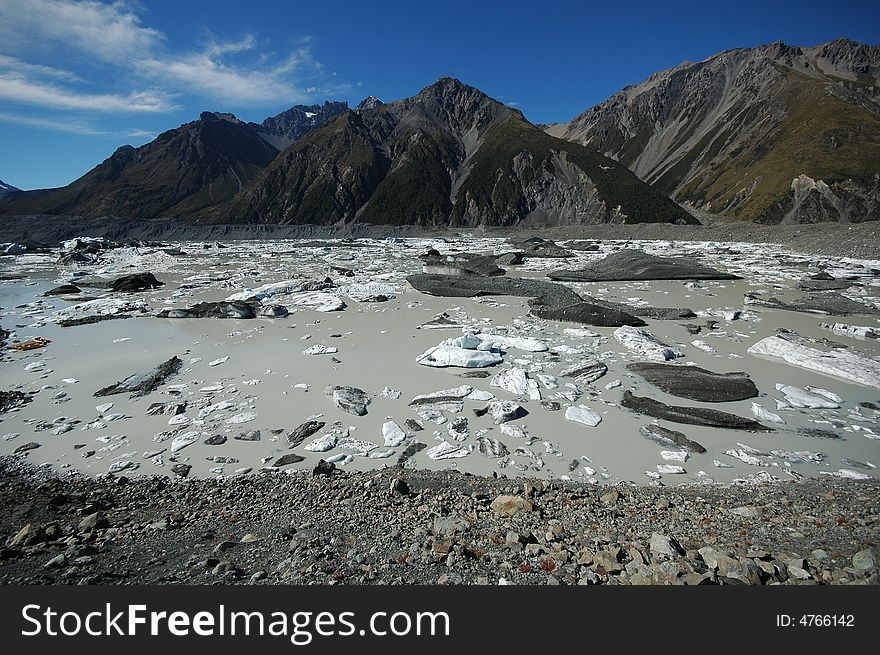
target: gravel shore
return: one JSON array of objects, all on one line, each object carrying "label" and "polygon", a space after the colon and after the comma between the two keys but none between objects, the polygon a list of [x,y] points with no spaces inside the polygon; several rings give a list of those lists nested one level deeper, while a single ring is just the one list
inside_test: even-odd
[{"label": "gravel shore", "polygon": [[0,518],[5,547],[0,552],[0,583],[9,584],[583,584],[880,584],[880,487],[876,482],[821,479],[802,482],[735,486],[699,485],[668,488],[591,486],[475,476],[452,472],[387,470],[324,475],[271,473],[224,479],[172,479],[168,477],[55,477],[14,457],[0,458],[0,501],[7,509]]},{"label": "gravel shore", "polygon": [[98,219],[58,216],[0,216],[0,242],[19,242],[55,245],[60,241],[81,236],[107,237],[118,241],[124,238],[167,241],[320,238],[408,237],[429,236],[434,237],[453,236],[462,232],[472,232],[479,236],[514,236],[521,238],[536,236],[552,239],[650,239],[688,241],[712,241],[779,244],[794,252],[867,259],[880,259],[879,221],[854,224],[825,223],[804,225],[762,225],[749,222],[723,221],[711,216],[700,214],[701,225],[643,224],[617,225],[613,224],[505,229],[494,228],[445,230],[403,226],[347,225],[342,226],[294,225],[212,225],[170,220],[139,221],[110,218]]}]

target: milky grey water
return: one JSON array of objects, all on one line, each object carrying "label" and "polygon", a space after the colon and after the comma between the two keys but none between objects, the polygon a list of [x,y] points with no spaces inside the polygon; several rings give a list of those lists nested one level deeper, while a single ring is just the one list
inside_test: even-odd
[{"label": "milky grey water", "polygon": [[[233,242],[224,250],[197,243],[174,244],[187,254],[178,256],[147,248],[111,250],[101,265],[57,268],[54,254],[0,258],[2,272],[25,275],[27,279],[0,282],[0,324],[22,341],[38,335],[53,340],[48,347],[25,353],[5,351],[0,369],[0,388],[39,391],[29,405],[2,417],[0,452],[8,453],[31,440],[41,445],[26,456],[34,463],[98,474],[129,462],[126,474],[169,473],[173,463],[190,463],[193,475],[229,475],[245,467],[255,471],[288,451],[304,455],[305,461],[285,468],[312,468],[319,458],[354,452],[337,448],[319,454],[287,446],[286,433],[312,416],[328,424],[315,438],[334,430],[373,444],[386,458],[357,455],[344,467],[361,470],[394,464],[404,447],[384,447],[381,426],[391,419],[428,447],[413,458],[418,467],[608,482],[655,483],[659,465],[681,465],[686,473],[659,475],[663,484],[713,480],[721,483],[762,474],[781,479],[847,470],[876,477],[880,456],[880,413],[859,406],[859,402],[880,402],[880,391],[748,354],[748,346],[784,327],[812,340],[831,339],[868,358],[880,357],[880,343],[830,333],[819,324],[839,322],[880,328],[876,316],[833,317],[743,306],[744,293],[768,292],[786,300],[799,297],[795,281],[825,266],[834,276],[856,275],[861,283],[844,294],[877,304],[880,288],[872,271],[879,263],[793,256],[758,245],[629,243],[659,254],[700,255],[705,263],[746,276],[738,281],[604,283],[568,285],[584,294],[632,304],[711,310],[741,310],[736,321],[712,315],[719,328],[691,336],[683,324],[704,324],[711,317],[674,321],[648,320],[647,330],[685,354],[676,363],[692,363],[717,372],[747,371],[761,392],[757,399],[707,405],[667,395],[624,369],[627,363],[644,360],[611,337],[614,330],[546,321],[529,316],[526,298],[438,298],[419,293],[406,284],[404,275],[421,270],[417,255],[431,247],[486,252],[511,251],[502,239],[466,239],[453,242],[421,239],[359,242],[360,246],[300,247],[298,242]],[[517,399],[529,414],[515,422],[528,438],[505,435],[488,417],[473,414],[486,403],[466,399],[462,412],[440,426],[420,419],[407,403],[416,395],[466,385],[508,401],[516,398],[485,379],[457,377],[463,369],[419,366],[416,357],[442,340],[462,335],[462,329],[426,330],[417,327],[442,312],[477,332],[504,332],[543,340],[551,350],[532,353],[509,348],[491,374],[511,366],[552,375],[580,360],[597,355],[610,371],[591,385],[581,385],[575,403],[557,394],[575,392],[559,377],[559,389],[539,388],[542,399],[557,399],[563,410],[547,412],[537,400]],[[111,277],[147,269],[167,284],[161,289],[123,297],[147,302],[149,315],[165,307],[184,307],[200,300],[221,300],[241,290],[293,278],[330,277],[338,287],[327,291],[345,300],[344,311],[297,310],[286,318],[245,320],[132,318],[63,329],[52,321],[56,311],[75,305],[73,300],[41,297],[52,286],[96,274]],[[772,433],[752,433],[659,422],[706,446],[706,454],[691,454],[685,462],[663,460],[660,452],[677,450],[644,439],[638,429],[653,420],[617,407],[625,389],[674,405],[708,406],[752,419],[753,401],[787,421]],[[93,392],[175,355],[185,362],[182,371],[146,397],[130,399],[124,394],[95,399]],[[777,409],[777,383],[823,388],[843,398],[840,409]],[[511,455],[491,460],[474,451],[461,458],[434,461],[426,453],[443,439],[467,451],[481,435],[501,440]],[[542,278],[552,268],[579,268],[624,243],[604,242],[600,253],[580,253],[572,260],[531,259],[508,274]],[[342,413],[322,391],[329,384],[359,387],[372,396],[366,416]],[[387,302],[358,302],[347,296],[348,284],[390,284],[394,297]],[[599,426],[589,427],[564,420],[565,405],[585,405],[602,416]],[[188,402],[183,418],[145,415],[152,402]],[[807,452],[821,463],[790,463],[770,450]],[[449,432],[449,425],[458,415],[468,417],[468,436],[459,443]],[[174,454],[169,451],[174,436],[197,431],[199,440]],[[745,447],[763,452],[752,466],[725,453]],[[796,432],[804,426],[832,431],[838,439],[810,438]],[[338,348],[336,354],[308,355],[302,351],[317,344]],[[226,401],[231,405],[199,420],[200,408]],[[238,433],[259,429],[260,441],[236,441]],[[228,437],[224,445],[209,446],[202,440],[217,433]],[[426,430],[411,433],[404,420],[418,418]],[[355,277],[343,277],[333,266],[353,269]],[[217,456],[237,460],[222,464],[207,459]],[[230,424],[232,417],[253,417],[251,421]],[[73,428],[56,436],[53,432],[66,423]],[[95,407],[111,401],[114,406],[99,413]],[[54,423],[49,429],[36,430],[40,421]],[[89,297],[106,293],[83,287]],[[579,336],[584,327],[599,336]]]}]

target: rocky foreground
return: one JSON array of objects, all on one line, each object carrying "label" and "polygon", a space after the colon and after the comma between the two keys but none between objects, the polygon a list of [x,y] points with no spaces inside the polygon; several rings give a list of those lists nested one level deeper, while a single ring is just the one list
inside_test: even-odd
[{"label": "rocky foreground", "polygon": [[873,481],[821,479],[801,482],[730,486],[696,485],[671,488],[584,485],[479,477],[458,473],[389,469],[364,473],[347,473],[319,467],[312,474],[272,472],[224,479],[172,479],[168,477],[57,477],[10,457],[0,459],[0,529],[5,537],[0,555],[0,581],[5,584],[250,584],[880,584],[880,485]]}]

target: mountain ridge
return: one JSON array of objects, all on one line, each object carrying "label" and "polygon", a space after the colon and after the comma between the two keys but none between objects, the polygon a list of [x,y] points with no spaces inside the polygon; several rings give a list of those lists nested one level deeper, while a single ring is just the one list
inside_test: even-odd
[{"label": "mountain ridge", "polygon": [[207,211],[199,216],[205,221],[342,224],[354,222],[432,226],[508,226],[516,224],[550,224],[649,221],[696,222],[693,217],[643,184],[625,167],[575,145],[550,137],[527,121],[520,112],[455,79],[446,77],[422,89],[419,94],[358,112],[347,112],[290,146],[247,187],[213,216]]},{"label": "mountain ridge", "polygon": [[625,88],[566,123],[546,126],[547,133],[592,147],[627,165],[639,176],[680,203],[732,218],[768,222],[862,221],[880,219],[880,86],[880,47],[839,39],[812,47],[791,46],[779,41],[754,48],[738,48],[719,53],[699,62],[685,62]]}]

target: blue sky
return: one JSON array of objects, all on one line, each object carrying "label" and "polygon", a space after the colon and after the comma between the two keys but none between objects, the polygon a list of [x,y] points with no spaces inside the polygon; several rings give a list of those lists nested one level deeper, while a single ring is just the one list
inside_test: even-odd
[{"label": "blue sky", "polygon": [[385,1],[165,0],[0,0],[0,179],[23,189],[65,185],[90,169],[123,144],[142,145],[161,132],[196,118],[201,110],[231,111],[242,119],[258,122],[293,105],[335,99],[355,104],[370,93],[388,101],[410,95],[444,75],[455,76],[522,110],[532,122],[565,121],[627,85],[686,60],[698,61],[722,50],[782,40],[790,44],[813,45],[842,36],[873,44],[880,44],[880,2],[740,1],[723,4],[723,13],[707,1],[518,2],[514,0],[419,2]]}]

